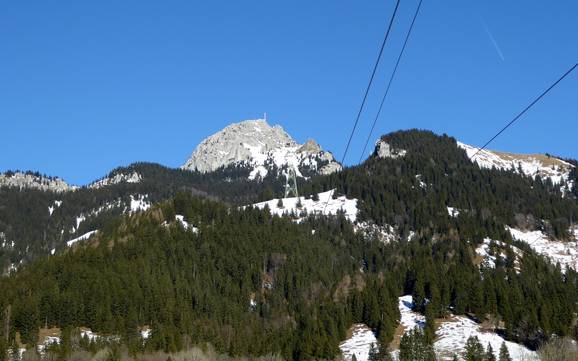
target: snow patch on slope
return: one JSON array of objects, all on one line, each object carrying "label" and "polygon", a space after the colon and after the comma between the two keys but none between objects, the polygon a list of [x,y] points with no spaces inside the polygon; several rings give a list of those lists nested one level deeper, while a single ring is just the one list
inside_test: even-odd
[{"label": "snow patch on slope", "polygon": [[377,340],[372,330],[364,324],[354,324],[350,330],[351,336],[346,340],[340,343],[339,347],[346,361],[350,361],[355,354],[357,361],[367,361],[371,345],[377,346]]},{"label": "snow patch on slope", "polygon": [[135,195],[137,196],[130,195],[130,212],[132,213],[140,211],[144,211],[148,210],[151,206],[151,203],[146,199],[148,199],[148,195]]},{"label": "snow patch on slope", "polygon": [[[303,212],[311,214],[335,215],[343,211],[345,218],[352,222],[356,220],[358,211],[357,206],[357,199],[347,199],[344,195],[333,199],[332,195],[335,190],[331,190],[317,194],[319,200],[308,199],[301,197],[282,198],[282,207],[279,207],[279,199],[275,199],[254,204],[253,206],[260,209],[269,208],[271,214],[280,216],[294,214],[298,216]],[[301,202],[301,207],[298,207],[299,199]]]},{"label": "snow patch on slope", "polygon": [[[508,246],[509,245],[504,242],[490,239],[486,237],[480,245],[475,250],[477,255],[483,258],[483,264],[487,267],[491,268],[495,268],[497,259],[499,257],[502,259],[506,259],[507,255],[505,251]],[[514,268],[518,271],[520,270],[520,260],[523,255],[522,251],[518,247],[511,246],[512,249],[516,257],[514,264]]]},{"label": "snow patch on slope", "polygon": [[[482,331],[477,323],[464,316],[457,316],[451,315],[446,319],[442,320],[436,332],[436,338],[434,342],[434,349],[440,356],[440,360],[451,360],[454,354],[460,355],[463,351],[467,340],[470,336],[477,336],[485,349],[490,342],[497,358],[501,342],[505,342],[509,352],[514,360],[519,360],[523,357],[527,357],[531,360],[536,357],[536,353],[527,349],[523,346],[512,342],[506,341],[496,333]],[[411,295],[407,295],[399,298],[399,308],[401,316],[400,324],[404,326],[405,333],[416,327],[425,328],[425,316],[413,311],[413,300]]]},{"label": "snow patch on slope", "polygon": [[451,217],[458,217],[460,213],[459,209],[453,207],[449,207],[448,205],[447,209],[448,215]]},{"label": "snow patch on slope", "polygon": [[139,183],[142,179],[141,175],[135,171],[129,174],[127,173],[118,173],[111,177],[107,177],[93,183],[89,185],[89,188],[97,189],[111,185],[122,183],[124,182],[129,183]]},{"label": "snow patch on slope", "polygon": [[476,154],[472,160],[478,164],[481,168],[494,168],[504,170],[511,170],[532,177],[538,176],[542,179],[550,179],[553,184],[559,184],[563,181],[568,182],[570,170],[575,166],[558,158],[537,154],[526,155],[483,150],[478,153],[478,148],[459,142],[457,142],[458,147],[464,149],[470,158]]},{"label": "snow patch on slope", "polygon": [[479,325],[475,322],[463,316],[453,316],[450,321],[442,322],[436,332],[436,340],[434,343],[434,348],[439,355],[441,360],[451,360],[454,353],[459,355],[463,353],[465,344],[470,336],[476,336],[486,350],[489,343],[497,360],[499,357],[499,351],[501,346],[504,341],[513,360],[538,360],[536,352],[530,350],[519,344],[507,341],[495,333],[481,331]]},{"label": "snow patch on slope", "polygon": [[[189,230],[193,232],[193,233],[197,233],[199,229],[186,221],[183,215],[177,215],[179,214],[175,215],[175,221],[182,226],[185,230]],[[165,221],[162,225],[166,227],[170,224]]]},{"label": "snow patch on slope", "polygon": [[578,271],[578,240],[576,239],[565,242],[555,241],[549,240],[548,236],[541,231],[523,231],[515,228],[507,227],[513,238],[526,243],[537,253],[546,257],[554,264],[559,263],[563,271],[568,267]]}]

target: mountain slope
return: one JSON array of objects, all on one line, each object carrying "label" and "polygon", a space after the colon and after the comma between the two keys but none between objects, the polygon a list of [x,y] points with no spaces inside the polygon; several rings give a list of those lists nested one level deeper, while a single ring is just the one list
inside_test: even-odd
[{"label": "mountain slope", "polygon": [[485,150],[478,152],[478,148],[459,142],[457,142],[458,147],[464,149],[469,158],[476,154],[473,161],[483,168],[494,168],[504,170],[508,170],[531,177],[538,177],[545,181],[548,179],[554,184],[558,184],[565,183],[568,190],[574,189],[574,181],[570,178],[570,174],[575,167],[574,165],[561,159],[549,155],[535,154],[518,154]]}]

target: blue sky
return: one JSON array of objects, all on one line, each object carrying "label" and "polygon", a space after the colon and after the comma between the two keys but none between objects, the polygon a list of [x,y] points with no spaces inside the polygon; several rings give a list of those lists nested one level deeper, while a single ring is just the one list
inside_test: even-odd
[{"label": "blue sky", "polygon": [[[62,177],[71,183],[84,184],[102,176],[115,167],[138,161],[151,161],[170,166],[181,166],[199,141],[232,122],[256,118],[266,111],[271,123],[280,124],[300,142],[312,137],[340,159],[395,1],[140,1],[13,1],[0,4],[0,169],[30,169]],[[399,129],[422,128],[449,134],[472,145],[481,145],[578,59],[578,2],[571,0],[547,1],[501,1],[425,0],[374,136]],[[578,70],[489,147],[511,152],[545,152],[578,159]],[[403,0],[372,92],[346,162],[356,163],[417,1]]]}]

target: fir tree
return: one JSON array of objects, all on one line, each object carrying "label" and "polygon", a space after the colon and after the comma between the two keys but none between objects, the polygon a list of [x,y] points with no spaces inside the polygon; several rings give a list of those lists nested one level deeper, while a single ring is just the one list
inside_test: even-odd
[{"label": "fir tree", "polygon": [[399,361],[435,361],[436,359],[433,346],[427,343],[424,333],[417,327],[402,336],[400,346]]},{"label": "fir tree", "polygon": [[493,349],[490,343],[489,342],[486,351],[486,353],[484,361],[496,361],[496,357],[495,357]]},{"label": "fir tree", "polygon": [[465,361],[484,361],[484,349],[477,336],[470,336],[467,340],[464,351],[463,357]]},{"label": "fir tree", "polygon": [[505,343],[506,342],[503,342],[500,348],[499,355],[499,361],[512,361],[512,359],[510,355],[507,347]]},{"label": "fir tree", "polygon": [[377,348],[373,343],[372,345],[371,343],[370,348],[368,355],[368,361],[380,361],[379,356],[379,352]]}]

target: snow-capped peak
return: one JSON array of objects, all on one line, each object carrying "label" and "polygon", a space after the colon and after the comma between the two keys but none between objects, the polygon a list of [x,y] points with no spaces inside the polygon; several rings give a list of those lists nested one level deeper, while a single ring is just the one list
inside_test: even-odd
[{"label": "snow-capped peak", "polygon": [[512,170],[516,172],[520,172],[525,175],[532,177],[538,176],[542,179],[550,179],[553,184],[559,184],[563,181],[568,182],[569,171],[575,166],[558,158],[541,154],[518,154],[494,151],[484,149],[477,154],[478,148],[459,142],[457,142],[458,147],[464,149],[470,158],[476,154],[471,160],[483,168],[494,168],[504,170]]},{"label": "snow-capped peak", "polygon": [[196,148],[188,160],[182,167],[184,169],[205,172],[215,171],[219,168],[237,164],[249,166],[251,170],[249,178],[265,177],[275,166],[278,170],[287,167],[294,167],[298,176],[305,172],[312,172],[326,174],[341,169],[340,165],[335,161],[332,154],[322,150],[318,144],[311,140],[303,144],[297,143],[280,125],[270,126],[265,119],[256,119],[232,124],[202,141]]}]

